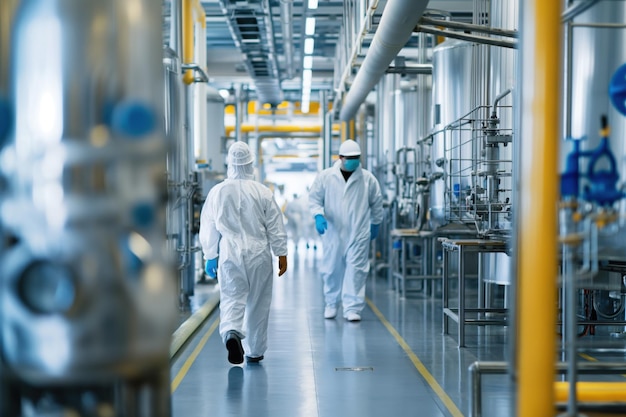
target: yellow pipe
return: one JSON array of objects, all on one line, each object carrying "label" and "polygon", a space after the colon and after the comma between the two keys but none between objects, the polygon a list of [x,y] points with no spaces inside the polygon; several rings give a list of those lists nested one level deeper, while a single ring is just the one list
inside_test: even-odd
[{"label": "yellow pipe", "polygon": [[[194,58],[194,32],[193,9],[193,4],[194,0],[182,0],[182,27],[183,59],[183,63],[188,64],[193,62]],[[192,84],[194,80],[194,75],[192,70],[185,70],[183,78],[183,82],[188,85]]]},{"label": "yellow pipe", "polygon": [[[597,402],[604,403],[626,403],[626,382],[579,382],[576,383],[577,402],[586,403]],[[560,403],[567,402],[569,397],[569,382],[555,382],[554,389],[556,401]]]},{"label": "yellow pipe", "polygon": [[[266,132],[289,133],[320,133],[322,129],[320,125],[303,126],[295,125],[259,125],[259,126],[247,124],[243,124],[240,128],[241,132],[245,133],[256,132]],[[227,136],[231,134],[235,128],[234,126],[225,126]]]},{"label": "yellow pipe", "polygon": [[519,178],[520,185],[517,232],[519,249],[517,262],[518,318],[516,340],[517,366],[517,417],[553,417],[555,413],[554,404],[554,384],[556,340],[557,260],[557,225],[556,220],[558,196],[558,140],[561,39],[560,12],[561,2],[553,1],[530,0],[524,4],[521,31],[521,55],[518,59],[523,63],[521,95],[522,133],[520,140],[522,148]]}]

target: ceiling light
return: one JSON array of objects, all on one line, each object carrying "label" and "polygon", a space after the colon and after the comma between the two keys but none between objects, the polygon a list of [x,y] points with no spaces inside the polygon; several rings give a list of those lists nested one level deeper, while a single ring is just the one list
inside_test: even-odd
[{"label": "ceiling light", "polygon": [[308,69],[307,69],[303,71],[302,81],[303,87],[304,88],[310,88],[310,87],[312,83],[312,70]]},{"label": "ceiling light", "polygon": [[312,38],[307,38],[305,39],[304,48],[304,53],[308,55],[312,54],[314,49],[314,39]]},{"label": "ceiling light", "polygon": [[303,58],[303,65],[304,69],[310,69],[312,68],[313,58],[311,55],[308,55]]},{"label": "ceiling light", "polygon": [[306,18],[305,27],[305,34],[309,36],[314,35],[315,31],[315,27],[316,19],[313,17],[308,17]]},{"label": "ceiling light", "polygon": [[223,99],[227,99],[230,95],[230,94],[229,90],[225,89],[221,89],[219,90],[219,94]]},{"label": "ceiling light", "polygon": [[308,8],[311,9],[317,9],[318,5],[318,0],[308,0]]}]

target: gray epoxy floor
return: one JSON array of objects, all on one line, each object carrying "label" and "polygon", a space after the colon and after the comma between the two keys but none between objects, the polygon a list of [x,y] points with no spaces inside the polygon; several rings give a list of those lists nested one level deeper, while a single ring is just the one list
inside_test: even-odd
[{"label": "gray epoxy floor", "polygon": [[[435,288],[435,298],[421,293],[411,293],[404,299],[388,288],[385,276],[370,278],[367,291],[368,303],[360,323],[350,323],[339,317],[333,320],[323,319],[322,283],[316,267],[323,261],[320,252],[300,250],[299,255],[290,254],[288,274],[275,280],[269,335],[269,348],[261,364],[233,366],[227,362],[227,353],[217,333],[218,311],[212,314],[190,342],[172,362],[173,417],[217,416],[270,417],[409,416],[470,416],[469,366],[476,360],[502,361],[507,359],[507,328],[500,326],[468,327],[466,331],[466,348],[458,348],[454,323],[450,324],[451,335],[442,335],[441,293]],[[483,380],[483,416],[513,416],[512,384],[508,375],[484,375]],[[603,414],[586,413],[589,417]]]}]

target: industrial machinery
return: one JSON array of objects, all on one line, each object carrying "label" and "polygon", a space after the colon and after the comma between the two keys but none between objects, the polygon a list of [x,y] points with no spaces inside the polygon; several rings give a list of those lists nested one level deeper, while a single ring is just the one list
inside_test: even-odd
[{"label": "industrial machinery", "polygon": [[[0,175],[6,185],[0,203],[0,224],[5,236],[0,261],[0,351],[2,358],[1,414],[15,416],[98,415],[169,417],[169,342],[176,323],[176,288],[173,260],[165,245],[166,156],[169,146],[163,124],[164,97],[162,88],[154,88],[162,84],[161,4],[146,0],[21,0],[12,21],[11,39],[7,40],[2,26],[3,64],[6,45],[10,45],[10,69],[0,79],[9,81],[8,100],[13,128],[3,143],[0,153]],[[1,14],[4,19],[7,6],[16,3],[3,1]]]},{"label": "industrial machinery", "polygon": [[[190,297],[194,295],[196,282],[204,282],[204,264],[198,238],[201,208],[210,188],[225,177],[225,165],[224,100],[215,88],[209,85],[205,67],[198,63],[206,62],[206,50],[201,42],[194,43],[194,39],[202,39],[206,37],[198,10],[192,9],[190,3],[185,3],[186,13],[181,2],[171,2],[170,32],[164,54],[165,82],[165,115],[166,133],[172,146],[167,154],[167,172],[168,198],[166,222],[168,249],[175,254],[179,281],[179,306],[181,310],[189,310]],[[195,19],[184,23],[183,16],[196,13]],[[183,25],[194,30],[182,31]]]}]

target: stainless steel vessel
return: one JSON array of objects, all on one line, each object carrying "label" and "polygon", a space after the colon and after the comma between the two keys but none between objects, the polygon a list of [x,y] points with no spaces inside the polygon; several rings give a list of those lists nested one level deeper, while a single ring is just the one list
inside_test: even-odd
[{"label": "stainless steel vessel", "polygon": [[[5,197],[0,204],[0,222],[13,242],[4,252],[0,261],[1,350],[15,384],[31,384],[44,391],[48,387],[123,386],[116,392],[124,394],[124,400],[103,399],[122,408],[118,415],[141,415],[136,410],[147,397],[141,393],[142,381],[159,395],[151,395],[146,416],[169,416],[169,342],[177,320],[175,275],[165,243],[166,158],[167,142],[163,124],[163,82],[161,32],[161,4],[146,0],[22,0],[17,11],[11,43],[11,103],[15,113],[15,130],[0,155],[0,173],[9,186]],[[80,404],[71,404],[65,409],[79,411]]]}]

